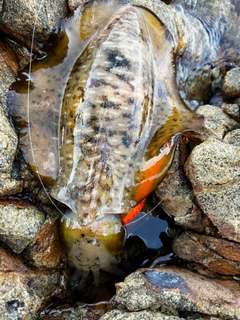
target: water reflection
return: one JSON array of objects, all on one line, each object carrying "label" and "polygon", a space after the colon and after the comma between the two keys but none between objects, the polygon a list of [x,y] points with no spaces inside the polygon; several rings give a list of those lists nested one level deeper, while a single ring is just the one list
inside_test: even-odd
[{"label": "water reflection", "polygon": [[142,239],[145,244],[149,249],[153,249],[157,250],[161,248],[163,244],[161,240],[161,236],[162,232],[167,233],[169,227],[167,221],[162,219],[157,216],[153,216],[152,214],[147,214],[143,212],[141,212],[137,217],[128,224],[126,228],[128,233],[129,238],[130,237],[135,235]]}]

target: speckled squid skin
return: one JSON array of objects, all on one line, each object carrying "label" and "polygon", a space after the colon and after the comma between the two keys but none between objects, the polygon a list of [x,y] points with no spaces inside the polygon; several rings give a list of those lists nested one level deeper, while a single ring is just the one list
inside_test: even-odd
[{"label": "speckled squid skin", "polygon": [[170,34],[156,18],[146,11],[132,6],[124,5],[115,12],[89,43],[81,56],[77,59],[69,76],[64,95],[61,116],[60,136],[62,140],[60,155],[60,172],[50,192],[53,197],[63,202],[74,212],[78,212],[78,219],[80,224],[87,225],[93,221],[95,217],[104,214],[112,214],[127,213],[131,208],[133,204],[143,199],[135,199],[135,194],[132,190],[140,179],[136,172],[143,172],[142,167],[149,166],[148,159],[148,153],[152,153],[151,158],[158,155],[161,146],[173,136],[185,130],[193,129],[202,124],[185,107],[178,95],[174,79],[174,71],[172,67],[172,39]]},{"label": "speckled squid skin", "polygon": [[123,1],[101,1],[89,2],[78,9],[72,17],[60,23],[58,27],[58,35],[46,50],[47,54],[46,58],[33,64],[29,83],[26,71],[20,75],[21,80],[15,83],[9,95],[9,108],[15,124],[19,131],[20,148],[26,161],[48,189],[51,196],[69,207],[68,213],[63,217],[61,230],[68,254],[70,264],[85,275],[91,270],[94,274],[97,283],[98,268],[113,272],[116,254],[121,250],[125,237],[121,219],[131,208],[155,189],[169,168],[179,136],[183,131],[199,129],[202,124],[202,118],[196,116],[187,109],[178,92],[175,79],[174,55],[176,51],[176,37],[149,11],[129,5]]}]

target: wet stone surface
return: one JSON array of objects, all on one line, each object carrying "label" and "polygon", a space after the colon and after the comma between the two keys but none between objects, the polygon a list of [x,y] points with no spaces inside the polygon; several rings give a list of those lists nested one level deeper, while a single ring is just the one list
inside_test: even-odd
[{"label": "wet stone surface", "polygon": [[45,214],[37,209],[35,206],[25,201],[0,201],[0,212],[1,216],[0,225],[0,237],[1,241],[8,245],[15,253],[21,253],[31,242],[33,238],[40,229],[44,222],[45,218]]},{"label": "wet stone surface", "polygon": [[[56,272],[51,274],[42,272],[35,272],[31,271],[22,273],[15,271],[10,273],[8,272],[0,272],[0,312],[2,319],[33,319],[39,311],[47,297],[51,296],[57,288],[59,283],[59,274]],[[6,292],[8,293],[6,296]]]},{"label": "wet stone surface", "polygon": [[195,196],[199,205],[203,211],[217,228],[223,237],[235,241],[240,242],[240,213],[239,200],[240,183],[239,179],[240,171],[240,147],[212,138],[210,138],[195,148],[191,154],[186,165],[186,172],[188,177],[191,182]]},{"label": "wet stone surface", "polygon": [[199,107],[196,112],[200,114],[204,115],[205,119],[204,127],[199,131],[201,134],[207,137],[212,136],[210,137],[215,137],[219,139],[223,139],[227,132],[231,131],[235,129],[240,128],[240,123],[236,121],[232,118],[227,115],[221,108],[209,105],[205,105]]},{"label": "wet stone surface", "polygon": [[0,261],[0,315],[1,319],[33,319],[47,300],[55,291],[58,287],[60,280],[60,275],[58,271],[53,272],[28,269],[28,267],[18,258],[12,255],[1,248],[0,253],[1,256]]},{"label": "wet stone surface", "polygon": [[[194,138],[189,137],[189,141],[184,148],[184,142],[177,152],[173,165],[156,193],[166,213],[173,216],[177,225],[181,226],[184,230],[176,239],[173,245],[174,252],[193,270],[200,270],[205,276],[194,273],[182,268],[169,267],[140,270],[127,277],[125,281],[117,285],[117,295],[115,300],[119,309],[111,311],[101,319],[191,319],[199,317],[213,320],[218,319],[240,319],[240,290],[238,282],[240,259],[240,219],[239,195],[240,188],[239,177],[240,173],[239,104],[239,67],[227,73],[222,86],[225,102],[220,108],[208,105],[201,106],[197,112],[204,115],[206,119],[204,128],[199,132],[199,136]],[[12,250],[0,248],[0,319],[36,319],[44,306],[48,304],[48,298],[60,291],[61,275],[58,268],[65,259],[59,240],[58,225],[59,213],[43,211],[26,201],[20,202],[6,198],[0,202],[0,240]],[[0,94],[0,196],[4,197],[18,194],[26,191],[36,196],[37,201],[47,204],[49,201],[37,187],[37,183],[32,174],[16,153],[17,137],[6,117],[7,112],[6,95],[10,83],[14,81],[14,75],[17,71],[14,57],[10,64],[0,50],[1,60],[0,76],[1,80]],[[34,22],[36,25],[34,51],[39,48],[39,43],[46,41],[54,24],[68,12],[67,0],[56,0],[51,3],[47,1],[0,1],[0,28],[13,39],[22,42],[29,48]],[[94,313],[89,316],[86,311],[77,310],[65,316],[63,311],[43,317],[40,319],[94,319]],[[165,14],[164,7],[161,2],[153,2],[150,7],[155,10],[163,10],[169,28],[174,36],[174,41],[178,43],[178,33],[171,21]],[[82,1],[68,0],[68,6],[71,11]],[[144,5],[150,2],[143,0],[130,2]],[[14,52],[25,61],[25,56],[21,56],[21,48]],[[21,253],[19,257],[10,252]]]},{"label": "wet stone surface", "polygon": [[222,90],[225,97],[229,99],[234,99],[239,97],[240,95],[240,68],[234,68],[227,72],[222,85]]},{"label": "wet stone surface", "polygon": [[10,174],[12,167],[13,160],[14,158],[17,145],[17,138],[16,134],[11,127],[6,117],[1,109],[0,110],[0,162],[0,174],[4,175]]},{"label": "wet stone surface", "polygon": [[[117,284],[117,292],[115,301],[126,307],[130,311],[137,311],[145,309],[158,310],[164,309],[169,311],[174,310],[189,311],[204,314],[221,318],[236,319],[240,318],[239,304],[240,300],[239,289],[239,285],[233,281],[220,281],[209,279],[181,268],[173,267],[160,267],[157,269],[140,269],[126,278],[124,282]],[[208,300],[211,296],[211,301]]]},{"label": "wet stone surface", "polygon": [[61,262],[64,258],[64,252],[61,243],[59,233],[59,224],[60,214],[51,210],[46,216],[46,218],[43,224],[36,234],[32,239],[31,244],[24,250],[23,255],[27,261],[28,261],[33,265],[39,268],[54,268],[60,265]]},{"label": "wet stone surface", "polygon": [[[5,61],[0,61],[0,78],[5,80],[1,83],[0,90],[0,96],[1,118],[2,118],[2,114],[3,110],[6,114],[7,113],[7,109],[6,105],[7,99],[6,92],[8,91],[9,87],[11,84],[15,79],[13,74],[7,65]],[[1,121],[3,124],[1,124],[1,130],[5,127],[7,126],[5,125],[4,124],[4,119],[1,119]],[[3,138],[4,137],[1,137],[1,141]]]},{"label": "wet stone surface", "polygon": [[202,265],[206,268],[213,273],[217,274],[228,275],[238,275],[240,272],[240,245],[235,243],[218,238],[211,237],[190,232],[184,232],[173,242],[173,249],[176,254],[182,259],[186,261],[190,261],[198,263]]},{"label": "wet stone surface", "polygon": [[228,143],[240,147],[240,129],[235,129],[237,130],[234,130],[230,132],[225,136],[223,140]]},{"label": "wet stone surface", "polygon": [[32,37],[33,27],[35,24],[35,36],[39,42],[43,42],[47,40],[50,34],[53,27],[59,20],[65,16],[68,11],[67,4],[67,0],[55,0],[50,2],[48,1],[44,1],[38,2],[33,0],[27,1],[18,0],[16,1],[4,2],[0,14],[0,20],[1,30],[5,32],[10,35],[13,39],[24,42],[26,46],[30,48],[31,39]]},{"label": "wet stone surface", "polygon": [[240,103],[229,104],[227,103],[223,103],[221,106],[222,110],[232,118],[237,121],[240,122]]},{"label": "wet stone surface", "polygon": [[[239,168],[240,163],[239,152],[239,99],[235,96],[235,103],[223,103],[221,108],[209,105],[205,105],[198,108],[197,112],[205,116],[205,125],[199,132],[200,136],[187,137],[188,141],[185,147],[181,142],[173,164],[168,173],[158,188],[156,192],[166,212],[174,216],[175,223],[185,229],[175,239],[173,245],[174,252],[185,262],[187,267],[195,271],[196,289],[203,290],[205,280],[209,281],[210,287],[217,283],[224,287],[220,289],[221,295],[229,285],[238,286],[239,265],[239,240],[240,230],[239,223],[240,219],[239,194],[240,189],[239,178],[240,173]],[[222,319],[226,317],[230,319],[239,318],[238,310],[227,311],[224,304],[218,303],[224,308],[211,315],[213,318]],[[204,308],[199,311],[204,318],[212,307],[216,312],[213,291],[208,290],[199,297],[199,305],[204,303],[204,295],[210,299],[208,311]],[[226,81],[233,81],[232,86],[238,86],[238,79],[231,78]],[[236,301],[232,303],[233,309],[239,305],[239,296]],[[181,270],[190,281],[191,277],[187,271]],[[225,291],[227,300],[231,297],[230,292]],[[181,302],[180,310],[184,310],[185,303]],[[235,289],[231,293],[237,293],[239,289]],[[166,305],[171,300],[170,299],[162,304]],[[225,277],[227,281],[219,280]],[[171,272],[171,266],[169,268],[167,272]],[[184,318],[188,319],[186,312]],[[198,274],[202,275],[199,279]]]},{"label": "wet stone surface", "polygon": [[180,318],[176,316],[169,316],[162,314],[164,313],[147,311],[131,312],[126,312],[118,310],[114,310],[114,311],[108,313],[102,317],[101,316],[101,320],[109,320],[113,319],[120,320],[133,320],[137,319],[142,320],[178,320],[183,319],[185,318]]}]

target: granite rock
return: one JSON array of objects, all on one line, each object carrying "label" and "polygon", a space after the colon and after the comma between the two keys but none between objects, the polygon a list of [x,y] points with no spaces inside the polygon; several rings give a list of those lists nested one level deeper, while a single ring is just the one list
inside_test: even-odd
[{"label": "granite rock", "polygon": [[186,261],[190,261],[198,263],[202,265],[215,275],[220,274],[228,276],[233,275],[238,275],[240,272],[240,245],[220,238],[216,238],[195,233],[186,231],[179,235],[175,240],[173,244],[173,249],[177,256]]},{"label": "granite rock", "polygon": [[209,138],[194,149],[185,165],[186,173],[193,187],[193,191],[199,206],[217,228],[222,237],[239,242],[240,242],[240,191],[240,183],[239,179],[240,171],[240,147],[212,138]]},{"label": "granite rock", "polygon": [[33,205],[27,201],[15,199],[13,200],[0,200],[0,213],[1,217],[0,224],[0,240],[8,246],[16,253],[21,253],[32,241],[32,240],[42,226],[45,220],[45,214],[39,210]]},{"label": "granite rock", "polygon": [[227,72],[227,73],[223,80],[222,89],[224,96],[228,99],[232,99],[239,98],[240,96],[240,68],[234,68]]},{"label": "granite rock", "polygon": [[237,121],[240,122],[240,105],[239,103],[231,104],[227,103],[223,103],[221,106],[222,110],[232,118]]},{"label": "granite rock", "polygon": [[[50,2],[46,0],[40,2],[32,0],[27,2],[22,0],[13,0],[15,1],[5,2],[0,13],[0,23],[2,31],[10,35],[10,37],[20,42],[23,42],[29,49],[31,46],[31,40],[34,35],[34,41],[42,42],[46,41],[51,33],[53,27],[59,20],[65,16],[68,11],[67,4],[67,0],[54,0]],[[34,46],[34,49],[37,49],[37,46]]]},{"label": "granite rock", "polygon": [[205,120],[203,128],[198,132],[206,137],[210,137],[211,136],[219,139],[223,139],[224,136],[230,131],[240,128],[240,124],[232,118],[231,118],[220,108],[215,106],[209,105],[204,105],[199,107],[195,112],[204,116]]},{"label": "granite rock", "polygon": [[177,310],[180,312],[189,312],[216,317],[219,319],[240,319],[240,311],[239,307],[240,303],[239,284],[235,281],[222,280],[222,281],[207,278],[182,268],[174,267],[161,267],[156,269],[140,269],[129,276],[122,282],[116,285],[117,291],[115,299],[117,303],[122,305],[129,311],[134,312],[147,309],[152,311],[164,309],[166,314],[168,310]]},{"label": "granite rock", "polygon": [[30,243],[27,248],[23,251],[23,255],[28,262],[35,266],[39,268],[54,268],[60,265],[61,259],[64,255],[63,248],[61,248],[61,243],[59,233],[59,222],[60,214],[53,210],[47,210],[50,211],[46,216],[46,218],[43,224]]},{"label": "granite rock", "polygon": [[105,314],[105,315],[100,318],[102,320],[110,320],[114,319],[119,320],[137,320],[135,319],[142,320],[178,320],[183,319],[176,316],[171,316],[165,315],[159,312],[144,311],[134,312],[126,312],[118,310],[114,310]]},{"label": "granite rock", "polygon": [[232,131],[227,134],[226,135],[223,140],[224,141],[230,144],[232,144],[236,146],[240,147],[240,129],[237,129]]},{"label": "granite rock", "polygon": [[17,146],[17,141],[18,141],[16,133],[14,131],[10,125],[2,109],[0,109],[0,176],[5,174],[5,176],[9,175],[12,169],[12,165],[14,158]]},{"label": "granite rock", "polygon": [[59,290],[60,280],[60,275],[59,271],[52,271],[34,270],[30,269],[17,257],[10,254],[0,247],[0,318],[5,320],[22,319],[20,320],[36,319],[36,315],[42,306],[47,303],[48,300],[55,291]]}]

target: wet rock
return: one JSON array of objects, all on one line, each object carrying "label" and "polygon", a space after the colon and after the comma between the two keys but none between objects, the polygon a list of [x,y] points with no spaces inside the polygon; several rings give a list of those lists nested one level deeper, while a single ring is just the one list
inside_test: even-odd
[{"label": "wet rock", "polygon": [[239,179],[240,171],[240,148],[238,147],[213,138],[209,138],[193,150],[185,166],[186,173],[193,187],[193,191],[199,206],[217,228],[222,237],[239,242],[240,242],[240,192],[240,183]]},{"label": "wet rock", "polygon": [[17,146],[17,142],[18,140],[16,134],[13,130],[8,121],[2,110],[0,108],[0,175],[3,174],[9,174],[11,171],[14,158]]},{"label": "wet rock", "polygon": [[231,104],[223,103],[221,106],[222,110],[232,118],[237,121],[240,122],[240,104],[234,103],[236,104]]},{"label": "wet rock", "polygon": [[[192,207],[193,195],[191,191],[191,186],[188,181],[183,170],[183,167],[180,161],[180,150],[177,150],[175,154],[174,161],[168,172],[163,180],[156,190],[156,194],[161,201],[161,205],[164,210],[167,214],[173,215],[174,217],[178,217],[190,213]],[[175,204],[178,203],[178,206]]]},{"label": "wet rock", "polygon": [[[0,196],[16,194],[21,192],[23,187],[23,182],[18,179],[14,176],[13,163],[16,151],[18,141],[17,136],[15,132],[11,126],[6,116],[7,114],[7,93],[10,83],[13,82],[14,78],[13,74],[10,69],[13,58],[13,54],[7,45],[0,42],[0,79],[2,79],[0,89]],[[16,61],[14,59],[13,65],[16,65]]]},{"label": "wet rock", "polygon": [[86,0],[68,0],[68,5],[70,10],[73,11],[80,5],[88,1]]},{"label": "wet rock", "polygon": [[[39,2],[32,0],[30,1],[16,0],[14,1],[6,2],[1,11],[0,16],[0,23],[2,31],[10,35],[10,37],[20,42],[24,43],[29,49],[31,46],[31,41],[33,33],[33,29],[35,26],[34,33],[34,40],[36,41],[43,42],[47,40],[49,36],[54,25],[62,18],[66,15],[68,11],[67,4],[67,0],[55,0],[50,2],[46,0]],[[36,51],[37,46],[33,47]]]},{"label": "wet rock", "polygon": [[183,170],[179,170],[173,173],[168,173],[160,185],[155,192],[157,196],[161,202],[161,206],[166,213],[174,217],[174,220],[176,224],[186,229],[197,230],[195,231],[202,232],[208,228],[212,227],[212,223],[197,205],[193,201],[194,197],[191,188]]},{"label": "wet rock", "polygon": [[0,213],[1,217],[0,224],[0,240],[10,247],[15,253],[21,253],[32,241],[36,234],[42,226],[45,220],[45,214],[39,210],[33,205],[26,201],[22,200],[16,200],[8,201],[0,200]]},{"label": "wet rock", "polygon": [[1,319],[11,320],[14,319],[35,319],[40,309],[51,295],[52,295],[59,285],[60,279],[58,272],[53,273],[49,273],[41,271],[27,271],[23,272],[0,272],[0,311]]},{"label": "wet rock", "polygon": [[13,195],[21,192],[23,188],[23,181],[20,181],[15,179],[8,175],[2,175],[4,174],[0,175],[0,197],[2,197],[6,195]]},{"label": "wet rock", "polygon": [[[0,197],[6,195],[10,195],[18,193],[22,191],[23,182],[13,177],[12,167],[17,146],[17,137],[15,133],[9,123],[3,111],[0,106]],[[5,90],[3,85],[0,90]],[[0,67],[0,74],[2,70]],[[1,102],[1,97],[0,100]]]},{"label": "wet rock", "polygon": [[[211,222],[194,200],[195,196],[192,191],[192,187],[187,178],[183,169],[183,166],[190,152],[195,146],[201,142],[200,138],[195,137],[191,132],[188,136],[189,144],[184,148],[189,151],[183,151],[183,144],[180,143],[180,149],[175,154],[174,161],[169,171],[157,189],[156,194],[158,197],[165,212],[173,216],[176,223],[184,228],[195,230],[199,232],[208,231],[209,233],[212,226]],[[239,127],[239,123],[229,117],[218,107],[207,105],[199,107],[197,112],[205,115],[205,123],[203,128],[200,132],[204,138],[211,136],[221,138],[225,136],[229,130]],[[238,128],[232,132],[237,132]],[[230,131],[229,135],[233,136]]]},{"label": "wet rock", "polygon": [[23,263],[21,259],[15,256],[15,257],[13,256],[1,247],[0,248],[0,272],[11,272],[15,271],[22,272],[27,271],[27,268]]},{"label": "wet rock", "polygon": [[5,42],[12,50],[13,51],[16,58],[17,59],[18,67],[19,70],[23,69],[30,61],[31,52],[23,45],[12,40],[8,38],[5,38]]},{"label": "wet rock", "polygon": [[231,275],[236,275],[240,273],[240,245],[226,240],[216,238],[198,234],[190,232],[185,232],[180,235],[175,240],[173,244],[173,250],[178,256],[186,261],[192,261],[198,263],[202,265],[212,272],[216,274]]},{"label": "wet rock", "polygon": [[[23,188],[29,192],[31,195],[31,192],[38,192],[39,188],[40,188],[39,183],[31,170],[22,157],[19,151],[16,156],[16,162],[14,162],[15,176],[15,178],[20,180],[23,184]],[[38,189],[37,190],[37,191],[34,190]]]},{"label": "wet rock", "polygon": [[239,284],[234,281],[220,281],[207,278],[194,273],[187,270],[175,267],[161,267],[157,269],[140,269],[126,278],[125,281],[116,285],[117,291],[115,301],[124,306],[130,311],[136,312],[140,310],[151,309],[151,311],[164,309],[165,315],[168,310],[178,310],[178,312],[188,312],[208,315],[220,319],[224,318],[231,319],[236,319],[240,318],[240,311],[239,307],[240,303]]},{"label": "wet rock", "polygon": [[234,130],[230,132],[225,136],[223,140],[228,143],[231,144],[236,145],[234,146],[239,146],[240,148],[240,129],[235,129],[237,130]]},{"label": "wet rock", "polygon": [[[46,320],[80,320],[78,319],[85,320],[93,319],[95,318],[90,318],[84,315],[78,316],[75,312],[69,305],[68,307],[69,311],[65,311],[57,310],[56,312],[52,311],[51,312],[50,314],[46,315],[42,315],[37,319]],[[73,312],[70,311],[71,309]]]},{"label": "wet rock", "polygon": [[[8,66],[6,62],[6,58],[0,53],[0,79],[2,79],[5,81],[1,81],[0,92],[0,107],[2,110],[0,110],[0,124],[1,124],[0,128],[0,133],[4,132],[9,126],[10,125],[6,123],[7,121],[8,120],[4,119],[4,115],[3,111],[7,114],[7,104],[6,106],[7,100],[7,96],[6,94],[10,85],[15,79],[13,74]],[[8,131],[10,130],[9,128]],[[13,135],[12,133],[11,136]]]},{"label": "wet rock", "polygon": [[60,263],[61,258],[64,254],[61,249],[61,242],[59,236],[59,223],[60,213],[52,211],[47,217],[42,226],[33,239],[30,245],[24,250],[23,255],[30,263],[39,268],[42,267],[48,268],[52,268],[57,267]]},{"label": "wet rock", "polygon": [[[213,225],[206,215],[202,211],[197,205],[194,201],[194,196],[192,191],[192,187],[188,180],[184,171],[183,164],[186,160],[188,156],[188,152],[182,148],[185,145],[180,144],[180,148],[176,151],[173,163],[171,167],[161,183],[155,191],[156,195],[160,201],[163,209],[166,213],[174,217],[175,223],[185,229],[189,229],[194,230],[200,232],[205,232],[209,233]],[[189,148],[186,144],[184,148]]]},{"label": "wet rock", "polygon": [[35,188],[37,189],[33,190],[32,195],[36,201],[42,204],[47,205],[52,205],[52,201],[49,194],[47,193],[45,189],[41,188]]},{"label": "wet rock", "polygon": [[5,320],[20,319],[35,319],[41,307],[43,307],[54,292],[59,289],[60,281],[60,276],[59,272],[35,271],[27,268],[19,258],[10,254],[0,247],[0,318]]},{"label": "wet rock", "polygon": [[240,97],[240,68],[234,68],[227,72],[227,73],[223,80],[222,89],[224,95],[226,99],[234,99]]},{"label": "wet rock", "polygon": [[199,132],[207,137],[212,136],[216,138],[222,139],[225,135],[228,132],[235,129],[240,128],[240,124],[236,121],[228,116],[221,108],[210,105],[204,105],[199,107],[196,111],[197,114],[201,114],[204,115],[205,120],[203,128],[199,131]]},{"label": "wet rock", "polygon": [[0,60],[5,63],[15,76],[17,76],[18,72],[18,64],[17,59],[13,51],[9,45],[5,42],[0,41]]},{"label": "wet rock", "polygon": [[104,312],[105,309],[111,310],[111,306],[109,303],[108,308],[106,305],[100,303],[97,305],[90,306],[90,305],[80,303],[79,305],[74,308],[69,305],[70,304],[65,304],[57,307],[53,309],[52,310],[51,305],[45,309],[44,310],[38,318],[38,320],[65,320],[63,319],[70,320],[95,320],[102,319],[101,316],[102,315],[107,312]]},{"label": "wet rock", "polygon": [[104,320],[113,320],[111,319],[120,320],[133,320],[137,319],[142,320],[176,320],[183,319],[176,316],[169,316],[162,314],[164,313],[147,311],[132,312],[130,313],[118,310],[114,310],[110,312],[109,312],[99,319]]}]

